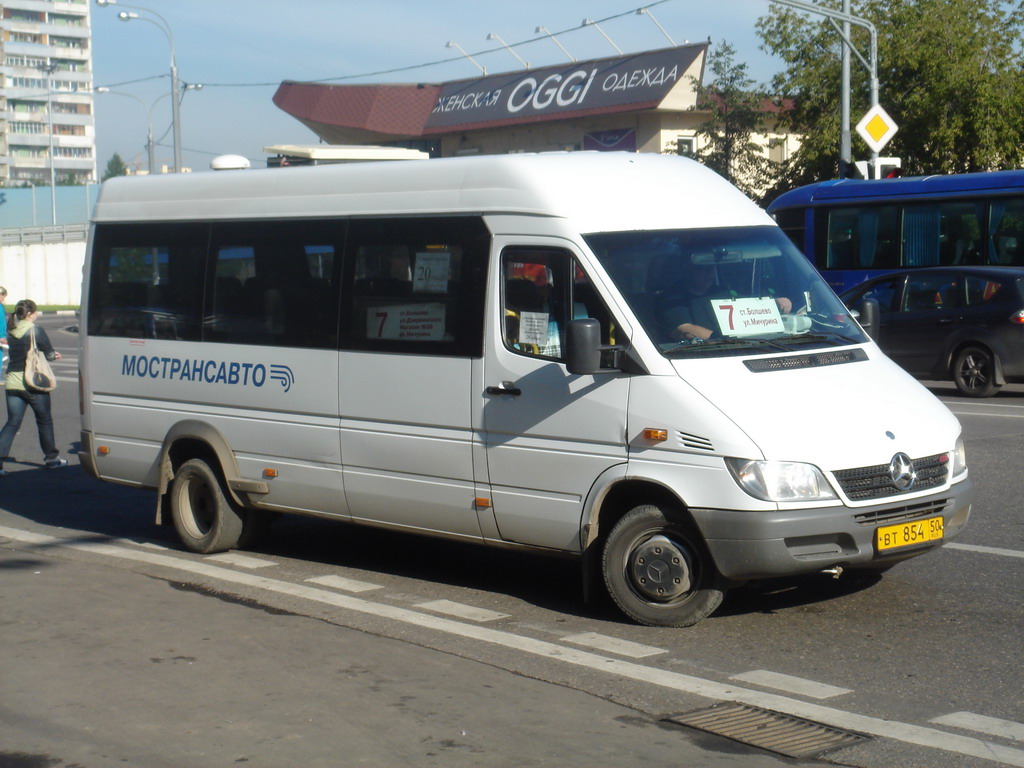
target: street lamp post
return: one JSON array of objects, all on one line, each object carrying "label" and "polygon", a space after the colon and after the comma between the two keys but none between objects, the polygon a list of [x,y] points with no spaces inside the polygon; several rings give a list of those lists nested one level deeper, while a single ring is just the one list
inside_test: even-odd
[{"label": "street lamp post", "polygon": [[173,140],[174,152],[174,172],[182,172],[181,147],[179,84],[176,60],[175,44],[172,30],[165,18],[155,11],[148,8],[132,4],[120,3],[116,0],[96,0],[97,5],[104,7],[110,5],[118,5],[122,7],[138,10],[156,17],[159,21],[134,13],[123,11],[118,14],[119,19],[126,22],[134,20],[146,21],[158,27],[167,37],[170,50],[170,66]]},{"label": "street lamp post", "polygon": [[[870,98],[872,107],[879,104],[879,84],[877,70],[878,49],[876,28],[869,20],[851,15],[849,11],[849,2],[844,0],[842,13],[799,0],[770,0],[778,3],[811,13],[827,17],[843,39],[846,62],[843,67],[842,106],[843,125],[840,146],[840,164],[848,166],[852,163],[852,150],[850,142],[849,117],[850,110],[849,53],[852,52],[869,72],[870,82]],[[862,27],[869,32],[870,40],[867,60],[853,44],[849,34],[850,25]],[[877,164],[878,152],[872,151],[872,162]],[[844,22],[841,27],[836,21]]]},{"label": "street lamp post", "polygon": [[[152,118],[152,107],[156,102],[155,100],[152,105],[148,105],[140,98],[132,94],[114,91],[106,87],[98,87],[95,92],[102,93],[107,93],[130,98],[140,103],[146,112],[147,118],[147,139],[146,143],[147,153],[147,170],[152,176],[155,168],[155,147],[153,139]],[[165,94],[158,98],[165,98]]]},{"label": "street lamp post", "polygon": [[47,102],[48,134],[49,138],[48,147],[49,172],[51,200],[51,224],[55,227],[57,223],[56,206],[56,183],[54,145],[52,90],[52,76],[57,68],[52,62],[40,67],[40,71],[46,74],[47,84]]}]

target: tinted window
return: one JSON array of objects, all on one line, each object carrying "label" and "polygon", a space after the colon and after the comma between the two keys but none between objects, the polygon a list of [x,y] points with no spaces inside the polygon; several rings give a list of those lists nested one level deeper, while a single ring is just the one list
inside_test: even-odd
[{"label": "tinted window", "polygon": [[990,207],[990,233],[988,263],[1002,265],[1024,266],[1024,199],[1016,198],[992,200]]},{"label": "tinted window", "polygon": [[878,301],[880,313],[887,313],[898,309],[902,288],[906,278],[902,276],[876,282],[866,289],[858,292],[846,299],[848,306],[856,308],[866,299],[874,299]]},{"label": "tinted window", "polygon": [[1018,285],[1018,280],[1013,277],[1007,277],[969,275],[965,278],[967,306],[994,305],[1004,304],[1011,305],[1019,305],[1021,301]]},{"label": "tinted window", "polygon": [[869,206],[830,209],[828,213],[827,238],[824,244],[826,257],[823,267],[844,269],[849,268],[893,267],[898,265],[900,242],[898,209],[894,206]]},{"label": "tinted window", "polygon": [[220,224],[213,225],[211,238],[208,292],[204,313],[205,340],[234,343],[315,348],[335,348],[337,338],[340,259],[344,241],[344,225],[339,222],[321,221],[273,221]]},{"label": "tinted window", "polygon": [[908,311],[945,309],[958,307],[962,304],[960,295],[961,283],[958,274],[925,272],[923,273],[911,273],[907,278],[907,285],[903,303],[903,309]]},{"label": "tinted window", "polygon": [[387,219],[353,222],[347,246],[347,284],[351,286],[350,298],[344,310],[345,325],[343,347],[418,354],[482,356],[484,292],[490,237],[480,218],[459,218]]},{"label": "tinted window", "polygon": [[88,331],[89,335],[163,339],[197,340],[201,338],[203,289],[202,280],[209,226],[201,224],[130,225],[100,225],[95,229],[88,311]]}]

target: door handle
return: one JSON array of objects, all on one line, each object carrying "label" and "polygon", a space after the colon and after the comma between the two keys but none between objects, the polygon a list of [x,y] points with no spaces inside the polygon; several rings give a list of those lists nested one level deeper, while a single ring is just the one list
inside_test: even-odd
[{"label": "door handle", "polygon": [[512,382],[504,381],[500,385],[494,386],[488,386],[485,390],[487,394],[500,396],[503,395],[520,396],[523,392],[519,388],[514,386]]}]

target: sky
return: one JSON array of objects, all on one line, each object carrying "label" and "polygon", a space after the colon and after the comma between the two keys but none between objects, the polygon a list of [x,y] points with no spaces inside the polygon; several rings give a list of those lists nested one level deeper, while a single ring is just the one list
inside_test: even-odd
[{"label": "sky", "polygon": [[[100,175],[115,152],[131,167],[146,167],[147,115],[151,116],[158,164],[173,165],[170,106],[170,44],[154,12],[164,19],[173,37],[179,80],[204,87],[186,92],[181,105],[182,163],[196,172],[208,170],[211,159],[220,154],[243,154],[257,168],[265,164],[264,147],[277,144],[317,144],[316,134],[273,105],[272,97],[282,80],[323,81],[340,84],[443,82],[480,76],[477,66],[447,42],[452,41],[492,74],[523,69],[523,65],[490,34],[495,34],[534,68],[569,61],[555,42],[534,30],[544,25],[577,61],[618,55],[613,44],[627,54],[685,42],[728,42],[736,50],[735,62],[747,64],[750,78],[766,83],[782,64],[761,50],[755,29],[758,18],[768,13],[769,0],[640,0],[651,16],[637,15],[638,0],[566,0],[556,3],[533,0],[360,0],[130,0],[104,6],[92,5],[94,86],[111,89],[95,95],[97,164]],[[138,13],[142,19],[119,21],[118,10]],[[581,25],[585,17],[596,21],[598,28]]]}]

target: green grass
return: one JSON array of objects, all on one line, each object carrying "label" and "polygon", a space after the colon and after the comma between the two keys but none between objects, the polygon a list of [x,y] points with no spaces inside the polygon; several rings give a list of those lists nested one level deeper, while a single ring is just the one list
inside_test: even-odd
[{"label": "green grass", "polygon": [[[65,311],[70,310],[77,311],[81,308],[77,305],[37,305],[37,309],[41,312],[46,313],[46,312]],[[10,313],[14,308],[14,304],[4,307],[6,313]]]}]

